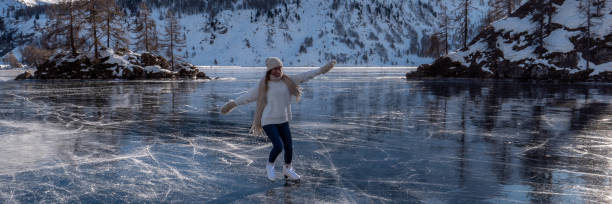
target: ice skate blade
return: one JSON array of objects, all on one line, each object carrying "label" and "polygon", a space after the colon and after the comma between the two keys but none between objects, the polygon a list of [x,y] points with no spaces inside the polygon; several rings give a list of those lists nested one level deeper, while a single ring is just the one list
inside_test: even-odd
[{"label": "ice skate blade", "polygon": [[284,177],[286,182],[290,182],[299,183],[300,181],[300,179],[290,179],[289,177],[285,175]]}]

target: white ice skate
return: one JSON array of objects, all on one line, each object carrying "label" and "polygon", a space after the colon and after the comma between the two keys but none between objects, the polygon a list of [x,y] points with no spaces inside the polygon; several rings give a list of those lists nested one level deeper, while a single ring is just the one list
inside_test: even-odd
[{"label": "white ice skate", "polygon": [[271,181],[274,181],[275,177],[274,167],[274,163],[269,163],[269,161],[266,165],[267,174],[267,178]]},{"label": "white ice skate", "polygon": [[284,165],[283,168],[283,172],[285,179],[291,180],[294,181],[299,181],[301,177],[297,174],[291,165]]}]

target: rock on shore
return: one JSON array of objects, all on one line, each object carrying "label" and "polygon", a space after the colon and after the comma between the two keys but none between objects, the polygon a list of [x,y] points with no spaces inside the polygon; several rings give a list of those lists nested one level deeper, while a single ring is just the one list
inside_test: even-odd
[{"label": "rock on shore", "polygon": [[80,53],[75,55],[69,52],[58,52],[53,55],[44,63],[38,67],[33,76],[28,76],[26,72],[15,79],[26,79],[30,78],[39,79],[124,79],[128,80],[137,79],[173,79],[177,78],[204,79],[210,79],[205,73],[201,72],[194,66],[188,63],[182,63],[175,65],[174,70],[171,70],[171,65],[165,58],[149,53],[138,54],[128,50],[116,50],[100,50],[99,62],[94,62],[92,54],[84,54]]}]

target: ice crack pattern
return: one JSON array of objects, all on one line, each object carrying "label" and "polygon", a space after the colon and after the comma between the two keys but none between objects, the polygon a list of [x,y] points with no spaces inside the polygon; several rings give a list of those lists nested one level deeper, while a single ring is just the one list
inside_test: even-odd
[{"label": "ice crack pattern", "polygon": [[[407,81],[401,78],[407,69],[362,68],[356,69],[340,67],[303,85],[304,93],[302,102],[293,105],[291,128],[294,140],[294,167],[303,177],[303,183],[286,185],[283,181],[269,182],[265,177],[265,164],[271,145],[266,139],[247,135],[254,112],[254,104],[242,105],[228,115],[221,115],[218,110],[223,103],[243,93],[256,83],[262,72],[257,67],[250,70],[226,68],[208,69],[206,74],[232,80],[200,81],[108,81],[0,82],[0,203],[65,203],[69,202],[96,203],[154,202],[173,203],[259,203],[266,202],[321,203],[576,203],[612,203],[612,184],[612,87],[605,84],[537,85],[523,83],[458,80]],[[289,74],[306,71],[310,68],[287,68]],[[281,168],[281,155],[277,161],[277,170]]]}]

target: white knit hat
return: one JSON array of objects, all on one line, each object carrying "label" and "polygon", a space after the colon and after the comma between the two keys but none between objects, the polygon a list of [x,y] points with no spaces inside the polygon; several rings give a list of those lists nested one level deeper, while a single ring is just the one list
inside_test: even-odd
[{"label": "white knit hat", "polygon": [[267,69],[266,71],[268,71],[277,67],[282,67],[283,65],[283,64],[279,58],[275,57],[270,57],[265,60]]}]

